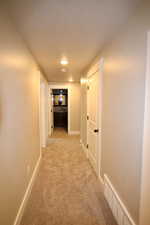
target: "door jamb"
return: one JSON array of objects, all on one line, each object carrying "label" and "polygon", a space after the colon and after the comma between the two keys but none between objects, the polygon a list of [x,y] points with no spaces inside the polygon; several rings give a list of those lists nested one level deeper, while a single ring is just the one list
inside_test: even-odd
[{"label": "door jamb", "polygon": [[141,225],[146,222],[144,221],[149,221],[149,215],[145,209],[148,205],[149,204],[147,196],[149,191],[149,168],[150,170],[149,161],[150,155],[149,150],[150,144],[149,140],[150,120],[150,76],[150,31],[148,31],[147,36],[147,53],[146,66],[145,85],[145,100],[144,119],[143,138],[142,160],[141,182],[140,204],[140,223]]},{"label": "door jamb", "polygon": [[39,111],[40,117],[40,125],[39,123],[40,129],[40,144],[41,148],[44,147],[45,149],[47,141],[47,139],[46,141],[47,137],[46,132],[47,131],[46,126],[46,103],[45,101],[47,97],[46,96],[46,87],[45,82],[42,76],[40,74],[40,89],[39,94],[40,102],[39,107],[40,107]]},{"label": "door jamb", "polygon": [[98,117],[99,129],[101,126],[101,130],[99,130],[98,147],[99,148],[98,155],[99,153],[98,158],[99,156],[98,162],[99,160],[98,165],[98,169],[99,173],[98,175],[100,180],[103,185],[104,183],[104,181],[101,175],[102,157],[102,114],[103,98],[103,74],[104,62],[104,58],[101,58],[99,62],[99,86],[98,101],[99,99],[98,104],[98,111],[101,113],[98,113]]}]

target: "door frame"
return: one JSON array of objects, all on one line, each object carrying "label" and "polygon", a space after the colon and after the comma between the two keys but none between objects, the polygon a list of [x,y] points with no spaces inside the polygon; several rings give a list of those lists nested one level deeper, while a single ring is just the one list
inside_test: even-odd
[{"label": "door frame", "polygon": [[[103,74],[104,58],[101,58],[96,64],[92,65],[90,69],[87,74],[87,117],[88,115],[88,78],[94,74],[99,71],[99,79],[98,96],[98,100],[97,98],[98,104],[98,111],[101,112],[97,114],[98,116],[97,120],[98,122],[98,129],[99,129],[97,141],[98,155],[97,161],[98,165],[98,168],[97,175],[99,178],[102,184],[104,183],[103,179],[101,175],[101,157],[102,153],[101,146],[102,126],[102,105],[103,105],[102,101],[103,97],[102,98],[103,92]],[[88,144],[88,119],[87,121],[87,146]],[[87,158],[89,154],[88,151],[88,147],[87,149]]]},{"label": "door frame", "polygon": [[[52,90],[48,85],[48,109],[49,107],[48,121],[49,132],[48,133],[50,137],[53,133],[53,127],[54,123],[53,125],[54,121],[52,121],[54,115],[51,115],[52,112],[53,114],[52,105],[52,100],[51,96],[52,98]],[[51,98],[51,100],[49,99]]]},{"label": "door frame", "polygon": [[148,31],[147,36],[147,47],[146,64],[145,83],[145,98],[144,119],[143,136],[143,140],[142,159],[142,163],[141,180],[141,184],[140,203],[140,225],[145,224],[145,221],[149,221],[150,219],[149,213],[145,208],[149,207],[150,203],[150,199],[148,198],[149,194],[150,183],[149,180],[150,160],[150,150],[149,152],[150,144],[149,138],[150,126],[150,31]]},{"label": "door frame", "polygon": [[47,109],[47,96],[46,85],[45,81],[41,75],[40,76],[40,92],[39,94],[40,102],[39,106],[40,110],[39,108],[40,116],[40,144],[41,148],[45,148],[47,144],[47,136],[48,130],[46,125],[47,123],[47,115],[46,117]]},{"label": "door frame", "polygon": [[68,135],[70,132],[70,89],[69,85],[65,84],[49,84],[49,91],[50,93],[50,89],[67,89],[68,91]]}]

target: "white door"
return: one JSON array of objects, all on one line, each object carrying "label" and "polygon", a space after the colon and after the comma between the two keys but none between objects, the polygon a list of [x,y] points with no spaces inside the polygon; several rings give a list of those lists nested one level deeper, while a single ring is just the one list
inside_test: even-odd
[{"label": "white door", "polygon": [[98,176],[100,176],[100,165],[101,137],[101,89],[101,79],[100,64],[98,64],[95,68],[91,70],[88,75],[87,98],[87,132],[88,156],[90,161]]}]

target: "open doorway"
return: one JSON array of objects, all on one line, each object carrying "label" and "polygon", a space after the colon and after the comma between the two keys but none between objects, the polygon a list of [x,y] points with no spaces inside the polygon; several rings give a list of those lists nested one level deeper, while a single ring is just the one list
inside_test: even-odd
[{"label": "open doorway", "polygon": [[70,135],[70,88],[68,84],[50,84],[49,87],[49,137],[54,138],[57,136],[58,137],[68,136],[69,133]]},{"label": "open doorway", "polygon": [[50,119],[51,129],[50,136],[54,138],[55,136],[60,137],[63,135],[68,135],[69,129],[69,91],[68,87],[58,86],[51,86],[50,89],[50,94],[51,98],[50,103]]},{"label": "open doorway", "polygon": [[54,132],[60,130],[62,130],[64,132],[68,132],[68,90],[66,89],[52,89],[53,101],[53,120]]}]

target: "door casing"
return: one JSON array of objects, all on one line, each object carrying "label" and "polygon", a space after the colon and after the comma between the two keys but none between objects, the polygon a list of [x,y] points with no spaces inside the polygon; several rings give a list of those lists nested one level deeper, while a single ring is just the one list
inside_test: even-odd
[{"label": "door casing", "polygon": [[[101,131],[102,123],[102,102],[103,96],[102,98],[103,90],[103,70],[104,60],[102,57],[99,62],[92,66],[87,75],[87,87],[88,85],[88,80],[92,75],[93,74],[97,72],[99,73],[98,90],[98,94],[97,92],[98,99],[96,99],[98,105],[97,106],[97,111],[98,109],[97,116],[97,129],[99,130],[98,134],[97,143],[97,152],[98,150],[97,159],[97,169],[96,173],[99,178],[103,184],[103,180],[101,176],[101,139],[102,129]],[[88,141],[89,143],[88,136],[88,119],[87,122],[87,146],[88,148]],[[88,104],[88,92],[87,94],[87,117],[89,113]],[[87,148],[87,156],[89,157],[89,151]],[[87,93],[88,91],[88,86],[87,88]]]},{"label": "door casing", "polygon": [[[69,85],[63,84],[65,85],[61,84],[60,85],[54,84],[50,84],[49,87],[49,92],[50,94],[50,90],[55,89],[67,89],[68,91],[68,135],[70,132],[70,89]],[[49,121],[50,125],[50,128],[53,124],[53,121]],[[50,133],[52,133],[51,131]]]}]

